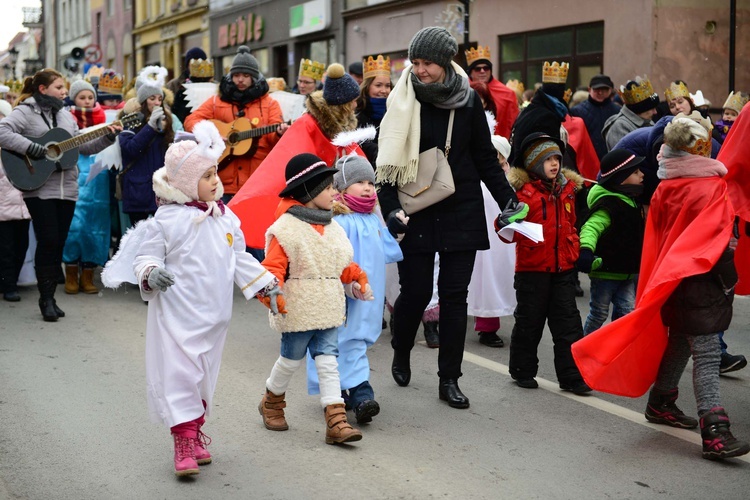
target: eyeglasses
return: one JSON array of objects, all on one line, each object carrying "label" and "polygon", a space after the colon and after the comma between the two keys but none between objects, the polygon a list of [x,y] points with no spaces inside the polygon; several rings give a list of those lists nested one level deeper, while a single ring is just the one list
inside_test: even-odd
[{"label": "eyeglasses", "polygon": [[297,80],[297,83],[300,85],[312,85],[316,82],[313,81]]},{"label": "eyeglasses", "polygon": [[488,72],[490,71],[490,67],[485,65],[483,66],[477,66],[473,68],[474,71],[481,72]]}]

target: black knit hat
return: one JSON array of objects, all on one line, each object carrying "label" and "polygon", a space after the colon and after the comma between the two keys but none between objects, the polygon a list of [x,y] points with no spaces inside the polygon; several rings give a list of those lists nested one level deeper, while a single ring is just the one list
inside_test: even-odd
[{"label": "black knit hat", "polygon": [[409,60],[420,59],[424,59],[436,63],[444,68],[448,68],[453,58],[458,53],[458,43],[447,29],[440,27],[426,27],[417,32],[409,43],[408,56]]},{"label": "black knit hat", "polygon": [[229,74],[231,76],[237,73],[242,73],[249,74],[254,80],[258,80],[261,75],[257,59],[250,53],[250,49],[245,45],[238,47],[237,54],[233,59]]},{"label": "black knit hat", "polygon": [[323,96],[327,104],[332,105],[340,105],[352,102],[360,96],[360,87],[351,75],[347,74],[341,64],[333,63],[328,68],[326,72],[326,78],[323,87]]},{"label": "black knit hat", "polygon": [[206,60],[207,56],[205,52],[199,47],[193,47],[187,51],[184,57],[184,61],[183,70],[187,70],[191,59],[201,59]]},{"label": "black knit hat", "polygon": [[618,186],[638,168],[645,158],[636,155],[625,149],[615,149],[606,154],[601,160],[600,169],[599,184],[604,187]]},{"label": "black knit hat", "polygon": [[357,61],[352,63],[351,63],[348,68],[348,73],[351,74],[359,76],[363,76],[363,65],[362,61]]},{"label": "black knit hat", "polygon": [[289,197],[306,204],[323,191],[325,187],[331,184],[333,175],[338,172],[337,168],[330,167],[321,159],[315,155],[308,153],[302,153],[291,158],[287,164],[285,171],[286,186],[279,194],[280,198]]}]

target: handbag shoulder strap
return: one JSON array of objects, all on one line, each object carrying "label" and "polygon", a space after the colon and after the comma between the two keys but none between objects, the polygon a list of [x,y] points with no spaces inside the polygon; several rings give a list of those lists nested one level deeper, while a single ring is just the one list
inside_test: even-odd
[{"label": "handbag shoulder strap", "polygon": [[[129,171],[135,164],[138,160],[139,158],[137,157],[131,161],[120,173],[119,175],[123,175]],[[157,137],[152,137],[152,138],[147,145],[145,149],[149,149],[151,145]]]},{"label": "handbag shoulder strap", "polygon": [[451,147],[451,143],[452,133],[454,121],[455,110],[451,108],[450,112],[448,126],[446,141],[444,153],[447,158]]}]

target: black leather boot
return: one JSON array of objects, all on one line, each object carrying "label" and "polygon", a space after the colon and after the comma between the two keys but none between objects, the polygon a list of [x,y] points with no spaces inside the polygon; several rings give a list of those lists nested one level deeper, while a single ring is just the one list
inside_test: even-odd
[{"label": "black leather boot", "polygon": [[40,293],[39,305],[44,321],[51,322],[57,321],[60,315],[57,311],[54,295],[56,289],[59,270],[54,266],[36,267],[37,281],[37,286]]},{"label": "black leather boot", "polygon": [[429,348],[439,348],[440,344],[440,340],[438,326],[438,321],[423,321],[424,335],[426,343]]},{"label": "black leather boot", "polygon": [[439,385],[439,399],[448,402],[449,406],[454,408],[463,409],[469,408],[470,405],[469,400],[461,391],[457,383],[457,379],[451,379],[441,378]]},{"label": "black leather boot", "polygon": [[56,312],[54,308],[54,298],[39,298],[39,305],[41,312],[44,321],[50,322],[54,322],[58,320],[59,316]]},{"label": "black leather boot", "polygon": [[392,365],[392,375],[397,384],[403,387],[409,384],[411,375],[410,364],[410,351],[398,351],[394,350],[394,355]]}]

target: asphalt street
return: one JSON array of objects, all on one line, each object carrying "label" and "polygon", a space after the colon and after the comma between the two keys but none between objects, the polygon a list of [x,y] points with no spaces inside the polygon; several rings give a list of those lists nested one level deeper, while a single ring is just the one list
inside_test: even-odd
[{"label": "asphalt street", "polygon": [[[364,440],[347,446],[325,445],[323,415],[317,397],[307,396],[304,370],[297,372],[287,393],[289,432],[267,431],[256,410],[269,372],[278,354],[279,336],[269,328],[265,308],[235,292],[234,313],[213,410],[204,429],[211,436],[214,461],[193,478],[178,480],[174,475],[169,430],[149,422],[145,399],[144,340],[147,308],[134,287],[103,291],[98,295],[66,295],[58,287],[58,304],[68,315],[56,323],[42,323],[34,287],[23,288],[21,303],[0,302],[0,499],[185,499],[262,498],[293,499],[340,498],[397,499],[448,498],[505,499],[697,498],[744,499],[750,497],[750,458],[744,457],[717,463],[701,459],[699,432],[651,425],[642,417],[647,398],[629,399],[596,393],[581,397],[559,391],[554,374],[551,338],[547,332],[540,347],[539,390],[516,388],[507,373],[509,335],[514,318],[502,318],[501,334],[507,347],[495,350],[481,345],[469,324],[461,387],[472,402],[468,410],[452,409],[438,399],[437,351],[425,347],[421,333],[412,355],[412,384],[399,388],[390,376],[391,349],[388,329],[370,351],[371,379],[382,411],[371,424],[362,425]],[[750,440],[750,367],[722,379],[722,395],[736,436]],[[726,337],[731,352],[750,355],[750,300],[737,298],[734,321]],[[680,406],[689,414],[696,413],[689,363],[680,386]],[[588,310],[588,293],[577,302],[583,316]]]}]

